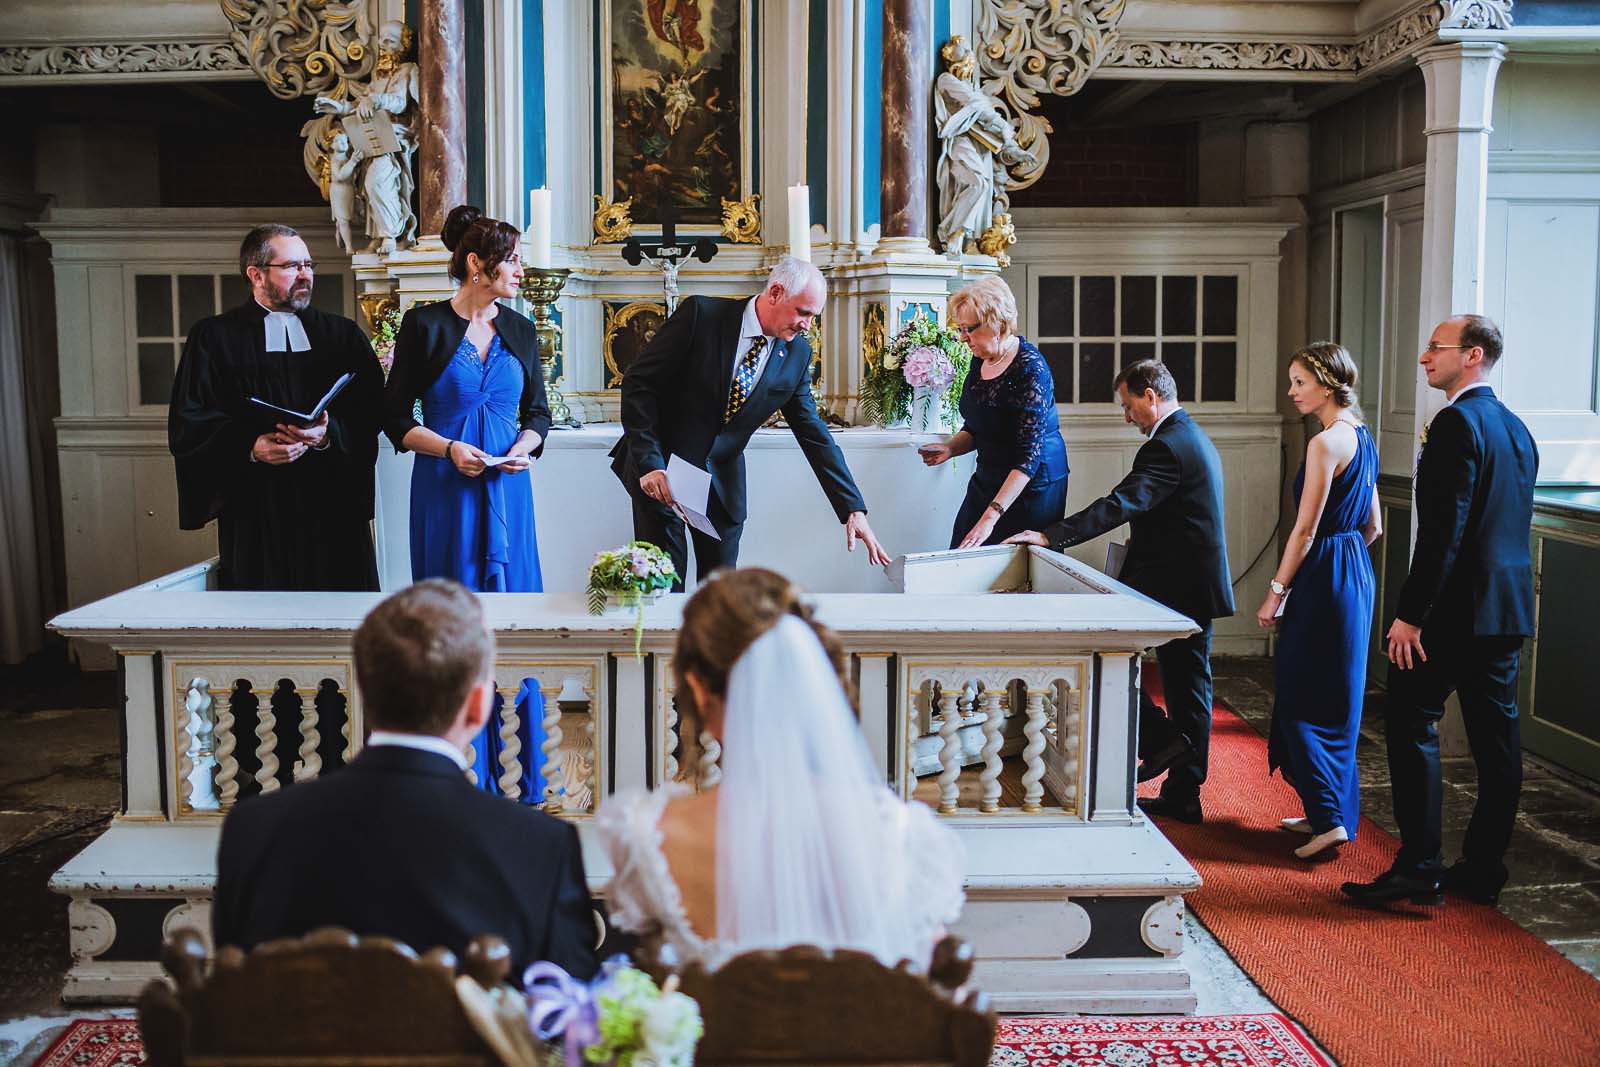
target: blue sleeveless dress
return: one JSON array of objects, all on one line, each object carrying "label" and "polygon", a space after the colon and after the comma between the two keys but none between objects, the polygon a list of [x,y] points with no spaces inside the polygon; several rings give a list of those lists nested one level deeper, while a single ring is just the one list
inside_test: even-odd
[{"label": "blue sleeveless dress", "polygon": [[[1374,574],[1362,531],[1369,519],[1378,465],[1377,450],[1365,425],[1356,427],[1358,450],[1345,469],[1334,476],[1312,548],[1295,576],[1279,628],[1274,706],[1269,737],[1269,770],[1280,770],[1300,795],[1310,825],[1317,834],[1342,825],[1354,839],[1360,813],[1356,748],[1362,713],[1374,602]],[[1294,496],[1298,506],[1305,482],[1304,463],[1295,480]]]},{"label": "blue sleeveless dress", "polygon": [[[413,579],[449,577],[478,592],[541,592],[542,584],[536,537],[530,471],[507,473],[491,468],[475,479],[462,475],[447,458],[416,455],[411,482],[410,544]],[[496,333],[482,362],[472,341],[465,336],[444,371],[421,397],[423,425],[444,437],[468,443],[493,456],[504,455],[519,435],[518,412],[525,381],[522,366]],[[539,766],[545,700],[535,681],[524,681],[516,701],[520,720],[516,735],[521,745],[520,801],[527,803],[542,802],[543,778],[529,769]],[[506,745],[501,736],[501,698],[497,697],[495,713],[475,742],[474,770],[480,789],[502,794],[500,756]]]}]

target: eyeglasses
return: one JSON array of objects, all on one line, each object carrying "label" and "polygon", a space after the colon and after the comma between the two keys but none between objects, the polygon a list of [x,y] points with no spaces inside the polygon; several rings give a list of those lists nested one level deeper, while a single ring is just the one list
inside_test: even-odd
[{"label": "eyeglasses", "polygon": [[953,324],[956,330],[959,334],[964,336],[969,335],[977,331],[983,327],[983,323],[975,323],[968,325],[957,322]]},{"label": "eyeglasses", "polygon": [[268,263],[263,265],[267,267],[287,270],[293,273],[297,273],[303,270],[307,272],[314,272],[316,268],[315,260],[306,260],[304,261],[292,261],[280,263]]},{"label": "eyeglasses", "polygon": [[1455,344],[1442,344],[1430,341],[1424,350],[1429,353],[1436,353],[1442,350],[1449,349],[1464,349],[1478,347],[1473,345]]}]

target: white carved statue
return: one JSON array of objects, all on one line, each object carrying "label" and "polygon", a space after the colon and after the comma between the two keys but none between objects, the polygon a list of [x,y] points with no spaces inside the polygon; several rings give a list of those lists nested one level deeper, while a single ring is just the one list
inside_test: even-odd
[{"label": "white carved statue", "polygon": [[983,93],[976,82],[976,59],[958,34],[940,50],[948,68],[935,82],[935,114],[941,146],[936,175],[940,198],[940,220],[936,236],[947,252],[961,255],[968,240],[975,240],[991,227],[995,216],[1008,211],[1009,199],[1005,189],[1010,167],[1032,162],[1034,156],[1017,143],[1014,130],[1001,113],[997,101]]},{"label": "white carved statue", "polygon": [[324,121],[308,124],[304,133],[319,132],[330,147],[337,134],[332,132],[332,118],[342,119],[344,130],[353,137],[355,154],[361,162],[360,185],[370,252],[389,253],[415,242],[418,221],[410,206],[414,182],[410,164],[416,145],[412,130],[419,93],[417,66],[404,58],[410,46],[410,30],[398,21],[382,23],[374,39],[376,63],[369,82],[342,82],[343,93],[316,96],[314,107]]},{"label": "white carved statue", "polygon": [[339,245],[348,254],[356,251],[352,234],[352,225],[357,212],[356,175],[361,159],[352,150],[348,135],[341,129],[334,133],[328,156],[328,169],[329,177],[327,195]]}]

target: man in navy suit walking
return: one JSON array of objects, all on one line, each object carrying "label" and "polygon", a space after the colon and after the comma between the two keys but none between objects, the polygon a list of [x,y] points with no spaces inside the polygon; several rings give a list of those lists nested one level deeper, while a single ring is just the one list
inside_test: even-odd
[{"label": "man in navy suit walking", "polygon": [[[1415,479],[1417,541],[1387,641],[1391,670],[1385,716],[1394,809],[1403,842],[1392,868],[1371,883],[1347,882],[1341,888],[1359,904],[1381,904],[1407,898],[1419,904],[1441,904],[1445,888],[1480,903],[1494,904],[1508,875],[1503,859],[1514,824],[1522,780],[1520,733],[1516,700],[1520,645],[1534,630],[1534,597],[1530,534],[1538,452],[1528,428],[1495,396],[1486,379],[1502,353],[1502,334],[1490,318],[1460,314],[1437,325],[1420,360],[1430,385],[1447,393],[1449,401],[1426,430]],[[1457,692],[1478,777],[1478,795],[1459,861],[1446,871],[1441,862],[1442,785],[1437,728],[1449,693]]]}]

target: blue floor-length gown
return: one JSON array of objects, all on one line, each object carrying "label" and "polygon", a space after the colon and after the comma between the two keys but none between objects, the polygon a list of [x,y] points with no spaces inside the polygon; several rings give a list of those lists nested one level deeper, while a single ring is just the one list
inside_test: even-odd
[{"label": "blue floor-length gown", "polygon": [[[1354,839],[1360,812],[1356,748],[1362,712],[1374,598],[1374,576],[1363,530],[1368,522],[1378,466],[1378,454],[1366,426],[1356,426],[1358,450],[1345,469],[1334,476],[1312,547],[1295,575],[1279,628],[1274,706],[1269,739],[1269,767],[1282,770],[1300,796],[1313,832],[1321,833],[1342,825]],[[1303,463],[1294,483],[1297,506],[1304,486],[1305,469]]]},{"label": "blue floor-length gown", "polygon": [[[446,576],[480,592],[542,592],[530,471],[508,473],[492,468],[473,479],[461,474],[448,459],[417,454],[411,480],[410,544],[413,580]],[[518,412],[525,381],[522,365],[495,334],[482,361],[472,340],[465,336],[449,364],[421,398],[424,425],[445,438],[470,444],[493,456],[504,456],[519,436]],[[543,779],[534,771],[539,766],[544,702],[538,687],[525,682],[517,699],[521,721],[517,730],[522,766],[520,800],[535,804],[542,800]],[[498,704],[494,715],[475,741],[474,769],[480,788],[500,795],[501,713]]]}]

